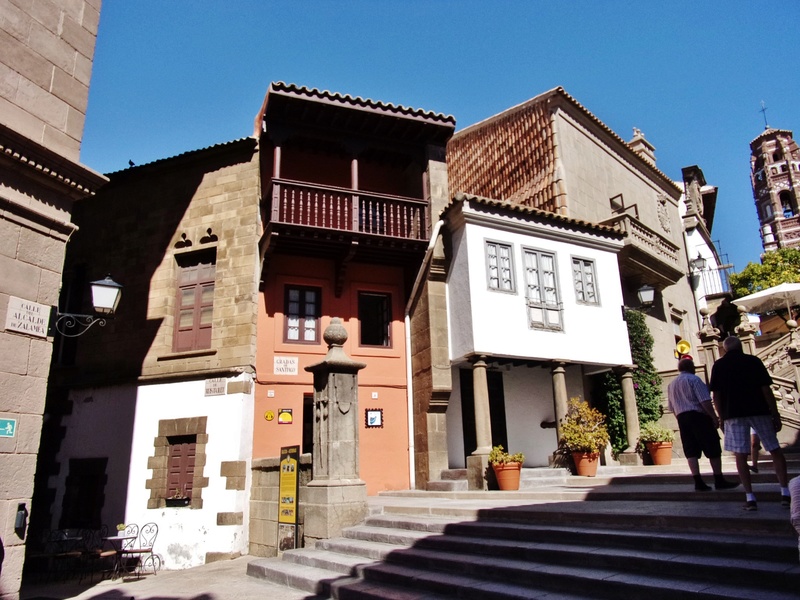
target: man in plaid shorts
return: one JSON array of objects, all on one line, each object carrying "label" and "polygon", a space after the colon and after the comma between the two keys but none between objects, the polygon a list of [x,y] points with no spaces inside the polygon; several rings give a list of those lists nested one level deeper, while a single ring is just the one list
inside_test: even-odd
[{"label": "man in plaid shorts", "polygon": [[776,402],[770,386],[772,381],[767,369],[759,358],[744,353],[739,338],[730,335],[723,342],[725,354],[713,365],[709,387],[712,392],[715,406],[724,425],[724,449],[735,454],[737,470],[746,494],[745,511],[757,511],[756,498],[752,491],[751,477],[747,462],[751,449],[751,427],[759,437],[764,448],[771,454],[777,478],[781,489],[782,505],[789,507],[791,500],[788,484],[787,465],[776,435],[782,426]]},{"label": "man in plaid shorts", "polygon": [[693,359],[685,357],[678,362],[679,376],[668,385],[668,406],[676,417],[678,424],[685,457],[694,479],[696,491],[707,491],[712,489],[704,482],[700,472],[699,459],[704,453],[712,466],[716,490],[736,488],[738,483],[725,480],[722,471],[720,440],[717,431],[719,424],[717,416],[712,405],[711,396],[705,383],[696,375]]}]

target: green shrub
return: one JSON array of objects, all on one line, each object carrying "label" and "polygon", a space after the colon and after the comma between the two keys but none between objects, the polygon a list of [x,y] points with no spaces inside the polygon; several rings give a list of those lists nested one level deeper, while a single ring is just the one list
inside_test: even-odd
[{"label": "green shrub", "polygon": [[[655,341],[646,325],[644,313],[633,310],[626,310],[624,315],[627,326],[632,359],[637,368],[633,371],[632,376],[640,426],[659,419],[663,415],[662,402],[662,380],[653,364],[652,352]],[[618,377],[610,372],[601,376],[598,391],[597,403],[607,416],[607,425],[611,441],[612,452],[616,456],[635,442],[627,440],[622,392]]]}]

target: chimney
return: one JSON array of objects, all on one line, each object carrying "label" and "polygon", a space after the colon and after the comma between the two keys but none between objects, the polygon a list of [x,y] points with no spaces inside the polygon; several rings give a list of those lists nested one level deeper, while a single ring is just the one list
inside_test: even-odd
[{"label": "chimney", "polygon": [[655,152],[655,147],[646,140],[640,129],[633,127],[633,139],[628,144],[630,148],[642,158],[650,164],[655,167],[656,163]]}]

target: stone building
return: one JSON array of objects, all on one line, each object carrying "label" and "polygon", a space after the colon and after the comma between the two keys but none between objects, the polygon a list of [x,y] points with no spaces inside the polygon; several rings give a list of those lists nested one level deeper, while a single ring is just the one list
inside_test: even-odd
[{"label": "stone building", "polygon": [[[58,303],[65,246],[77,228],[70,217],[77,202],[93,195],[106,179],[78,162],[101,4],[100,0],[51,1],[43,2],[4,2],[0,22],[0,201],[0,387],[0,527],[0,598],[18,598],[28,533],[27,519],[31,506],[53,339],[48,330],[51,307]],[[23,527],[17,527],[17,515],[21,513]]]},{"label": "stone building", "polygon": [[[607,292],[597,319],[608,319],[606,302],[616,303],[614,310],[621,314],[623,307],[640,308],[639,291],[655,290],[654,302],[645,308],[647,325],[655,340],[654,364],[661,371],[675,369],[674,351],[677,340],[694,340],[699,326],[693,293],[687,279],[688,264],[679,205],[682,190],[656,167],[654,148],[637,129],[632,140],[627,143],[561,88],[557,88],[457,132],[447,145],[448,180],[451,194],[480,197],[521,209],[551,214],[573,223],[609,228],[624,235],[622,246],[616,253],[621,297]],[[459,337],[446,328],[455,326],[466,336],[464,316],[451,313],[462,293],[453,293],[454,248],[443,241],[432,245],[430,258],[424,266],[424,281],[414,298],[412,368],[415,375],[415,443],[418,486],[437,479],[442,469],[463,464],[461,437],[472,424],[452,431],[456,413],[470,414],[460,406],[458,388],[470,377],[454,369],[462,356],[450,344]],[[495,332],[509,339],[522,335],[552,336],[552,340],[513,357],[500,357],[493,376],[502,382],[513,378],[501,363],[526,359],[535,364],[570,364],[572,355],[566,348],[560,356],[554,349],[574,334],[600,346],[611,342],[613,334],[597,337],[592,319],[584,321],[585,306],[574,302],[572,286],[562,281],[562,292],[553,295],[552,305],[544,307],[557,323],[571,321],[570,327],[548,327],[533,318],[521,333],[518,327],[501,327]],[[583,386],[561,386],[562,372],[552,375],[555,398],[569,394],[587,397]],[[610,369],[609,364],[575,356],[575,364],[583,363],[583,373]],[[560,402],[540,402],[543,420],[557,419]],[[473,316],[471,327],[479,328],[481,320],[495,324],[497,300],[487,307],[491,315]],[[563,263],[559,269],[573,271],[565,258],[578,250],[544,251]],[[517,245],[540,250],[549,244],[533,238]],[[638,435],[638,423],[629,422],[628,438],[632,445]],[[494,389],[474,390],[474,397],[497,395],[500,383]],[[630,375],[621,353],[614,356],[623,373]],[[485,343],[472,354],[492,355]],[[549,436],[550,452],[555,450],[555,436]],[[540,464],[544,450],[533,449]],[[501,258],[486,256],[486,265]],[[484,267],[475,259],[472,268]],[[546,431],[537,438],[548,441]],[[512,319],[507,310],[501,318]],[[481,273],[469,271],[477,280]],[[551,270],[555,281],[559,270]],[[512,246],[506,243],[510,259]]]},{"label": "stone building", "polygon": [[158,523],[157,550],[166,568],[183,568],[246,552],[256,333],[259,192],[257,141],[247,137],[110,174],[108,185],[76,210],[75,219],[80,228],[71,239],[65,270],[65,303],[76,310],[86,302],[79,293],[92,265],[110,270],[124,285],[124,298],[115,318],[100,335],[86,336],[62,345],[54,359],[45,436],[47,444],[37,496],[48,512],[43,528],[98,528],[119,523]]},{"label": "stone building", "polygon": [[690,340],[699,328],[691,289],[687,281],[688,267],[685,252],[682,222],[678,207],[682,189],[656,167],[655,149],[638,129],[627,143],[562,88],[556,88],[458,132],[448,146],[447,158],[450,188],[453,193],[463,192],[506,201],[593,223],[611,226],[626,234],[624,247],[619,255],[624,305],[635,308],[639,306],[638,292],[644,285],[655,288],[654,302],[647,312],[647,324],[655,339],[654,364],[660,371],[674,368],[674,347],[677,339]]},{"label": "stone building", "polygon": [[771,128],[768,127],[750,143],[751,157],[751,181],[756,208],[760,226],[762,245],[765,252],[781,248],[800,246],[800,217],[797,190],[800,185],[800,151],[791,131]]},{"label": "stone building", "polygon": [[41,464],[42,527],[95,527],[123,522],[158,522],[157,550],[165,568],[182,568],[266,547],[261,489],[251,494],[253,461],[278,456],[282,447],[296,445],[311,452],[313,376],[304,369],[326,355],[322,332],[333,317],[341,317],[349,335],[346,352],[367,365],[360,377],[361,474],[371,494],[383,489],[406,489],[410,486],[407,342],[404,306],[428,244],[432,206],[443,207],[447,197],[444,147],[454,128],[453,117],[274,82],[256,119],[256,135],[109,174],[109,183],[74,214],[79,228],[69,246],[63,298],[74,311],[86,303],[80,292],[98,259],[125,287],[123,304],[102,335],[63,342],[56,358],[48,407],[47,458]]}]

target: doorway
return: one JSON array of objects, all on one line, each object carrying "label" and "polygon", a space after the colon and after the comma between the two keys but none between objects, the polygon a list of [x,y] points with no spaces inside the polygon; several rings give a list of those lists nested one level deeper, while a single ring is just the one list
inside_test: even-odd
[{"label": "doorway", "polygon": [[[508,442],[502,372],[498,371],[487,370],[487,379],[491,425],[492,446],[501,445],[507,450]],[[474,400],[473,373],[471,369],[460,369],[460,376],[462,419],[462,424],[465,456],[469,456],[477,447]]]}]

